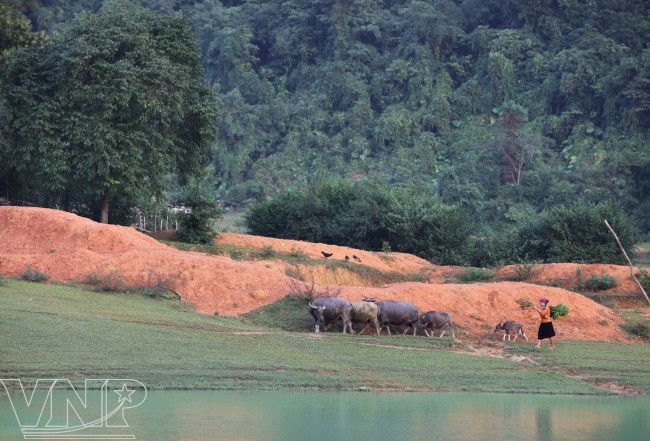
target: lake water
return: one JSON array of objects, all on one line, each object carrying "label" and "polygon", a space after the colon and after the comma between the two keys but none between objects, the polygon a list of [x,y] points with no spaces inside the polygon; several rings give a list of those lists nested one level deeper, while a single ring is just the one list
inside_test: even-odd
[{"label": "lake water", "polygon": [[[555,440],[578,441],[638,441],[650,439],[650,398],[544,395],[498,394],[461,394],[351,392],[249,391],[148,391],[145,397],[141,394],[140,405],[131,409],[121,409],[127,427],[98,427],[94,434],[112,435],[132,435],[135,439],[163,441],[244,440],[284,441],[355,440],[435,440],[456,441],[488,440],[547,441]],[[26,400],[20,394],[12,392],[12,402],[0,387],[0,441],[24,439],[11,404]],[[43,427],[45,418],[38,422],[37,415],[43,407],[45,416],[53,406],[42,406],[48,400],[36,397],[34,406],[18,408],[24,420]],[[105,404],[94,410],[100,412],[116,403],[116,398],[99,399],[96,390],[94,401]],[[68,422],[59,425],[71,427],[75,421],[91,421],[84,416],[76,417],[68,410]],[[79,398],[72,398],[72,408],[80,413]],[[63,411],[55,411],[60,423]],[[131,404],[138,403],[135,393]]]}]

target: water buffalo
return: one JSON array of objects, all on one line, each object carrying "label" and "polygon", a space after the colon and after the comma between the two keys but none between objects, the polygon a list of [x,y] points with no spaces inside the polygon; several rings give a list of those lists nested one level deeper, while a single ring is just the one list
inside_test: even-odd
[{"label": "water buffalo", "polygon": [[367,301],[363,301],[359,302],[351,302],[352,308],[352,316],[351,318],[352,322],[364,324],[364,326],[360,333],[361,334],[372,325],[375,329],[378,336],[380,332],[380,328],[378,319],[379,313],[379,307],[374,303]]},{"label": "water buffalo", "polygon": [[335,321],[341,319],[343,326],[343,334],[349,329],[352,334],[351,318],[352,310],[352,306],[348,300],[339,297],[333,298],[324,297],[316,299],[311,303],[309,303],[310,313],[315,318],[315,332],[319,332],[321,327],[324,326],[324,331],[328,330]]},{"label": "water buffalo", "polygon": [[417,306],[410,302],[399,302],[391,300],[377,302],[380,311],[379,316],[379,321],[381,328],[386,328],[388,332],[388,335],[391,335],[389,325],[400,326],[406,325],[408,327],[404,330],[403,334],[407,333],[409,327],[413,328],[413,335],[416,335],[417,329],[417,325],[419,322],[419,312]]},{"label": "water buffalo", "polygon": [[499,322],[495,327],[494,332],[497,332],[501,330],[505,331],[503,338],[504,342],[507,336],[509,342],[512,334],[514,336],[514,341],[516,341],[518,335],[522,335],[528,342],[528,339],[523,329],[523,325],[515,321],[509,320],[504,322]]},{"label": "water buffalo", "polygon": [[[429,336],[433,336],[435,329],[441,329],[440,337],[442,338],[448,327],[451,330],[453,339],[455,338],[455,334],[452,322],[452,317],[450,313],[445,311],[429,311],[420,318],[424,328],[424,332]],[[431,334],[429,334],[429,330],[431,330]]]}]

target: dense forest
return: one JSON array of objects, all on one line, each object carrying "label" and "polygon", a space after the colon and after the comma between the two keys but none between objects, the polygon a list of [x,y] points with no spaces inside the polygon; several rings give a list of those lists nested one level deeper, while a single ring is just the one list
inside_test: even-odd
[{"label": "dense forest", "polygon": [[[216,102],[210,170],[201,179],[224,206],[242,209],[288,189],[305,187],[315,179],[324,178],[379,183],[433,198],[446,206],[459,207],[480,233],[498,235],[554,207],[580,202],[613,204],[629,215],[639,233],[650,233],[650,161],[650,3],[645,0],[333,0],[136,0],[132,1],[162,16],[183,17],[199,46],[204,78]],[[19,3],[34,29],[54,38],[83,11],[99,12],[102,0],[42,0]],[[33,183],[17,190],[21,199],[45,199]]]}]

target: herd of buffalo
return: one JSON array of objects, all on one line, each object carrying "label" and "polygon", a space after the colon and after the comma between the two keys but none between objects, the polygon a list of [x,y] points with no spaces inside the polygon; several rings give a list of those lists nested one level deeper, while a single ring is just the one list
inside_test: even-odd
[{"label": "herd of buffalo", "polygon": [[[410,302],[387,300],[377,302],[372,298],[367,298],[359,302],[353,302],[341,297],[320,297],[309,303],[310,313],[315,320],[315,332],[328,329],[334,323],[341,320],[343,328],[343,333],[349,332],[353,334],[352,322],[364,325],[360,333],[366,331],[370,326],[374,327],[378,336],[384,327],[390,336],[390,325],[397,326],[405,326],[404,335],[411,329],[416,336],[418,323],[422,324],[426,336],[433,336],[434,330],[441,329],[441,338],[449,328],[454,339],[455,337],[451,313],[444,311],[430,311],[421,316],[417,306]],[[515,340],[520,334],[528,340],[521,323],[513,321],[505,321],[496,325],[494,332],[505,331],[503,338],[510,340],[513,335]]]}]

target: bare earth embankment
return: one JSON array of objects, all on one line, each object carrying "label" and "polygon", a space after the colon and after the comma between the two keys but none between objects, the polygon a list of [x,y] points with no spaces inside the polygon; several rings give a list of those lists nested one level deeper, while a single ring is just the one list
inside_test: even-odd
[{"label": "bare earth embankment", "polygon": [[[29,267],[46,274],[54,281],[82,281],[91,276],[118,274],[129,284],[145,284],[164,279],[202,314],[239,315],[276,301],[289,293],[297,282],[286,275],[286,269],[294,264],[278,259],[243,261],[196,252],[179,251],[129,227],[105,225],[65,212],[40,208],[0,207],[0,274],[15,276],[21,274]],[[458,337],[462,339],[479,338],[485,335],[488,327],[504,319],[520,320],[530,335],[534,337],[539,317],[535,311],[521,309],[518,299],[526,299],[535,303],[540,296],[549,298],[552,304],[562,303],[570,307],[570,314],[554,322],[560,338],[632,342],[617,325],[624,321],[616,312],[568,289],[578,270],[586,277],[605,272],[618,280],[617,293],[637,293],[638,289],[626,266],[560,264],[540,265],[530,282],[547,282],[559,288],[530,283],[507,281],[467,284],[448,283],[450,277],[464,269],[434,266],[424,260],[408,254],[370,252],[329,245],[277,239],[230,233],[223,233],[216,242],[242,248],[271,249],[279,253],[300,252],[312,259],[324,259],[321,250],[333,253],[332,260],[350,256],[350,264],[366,265],[385,272],[418,273],[427,275],[427,282],[398,283],[377,287],[368,286],[352,272],[340,268],[312,265],[310,271],[316,284],[315,291],[335,291],[354,301],[370,296],[378,300],[391,299],[412,301],[422,310],[448,310],[462,330]],[[500,280],[515,272],[512,266],[495,270]],[[361,262],[351,259],[356,255]]]}]

